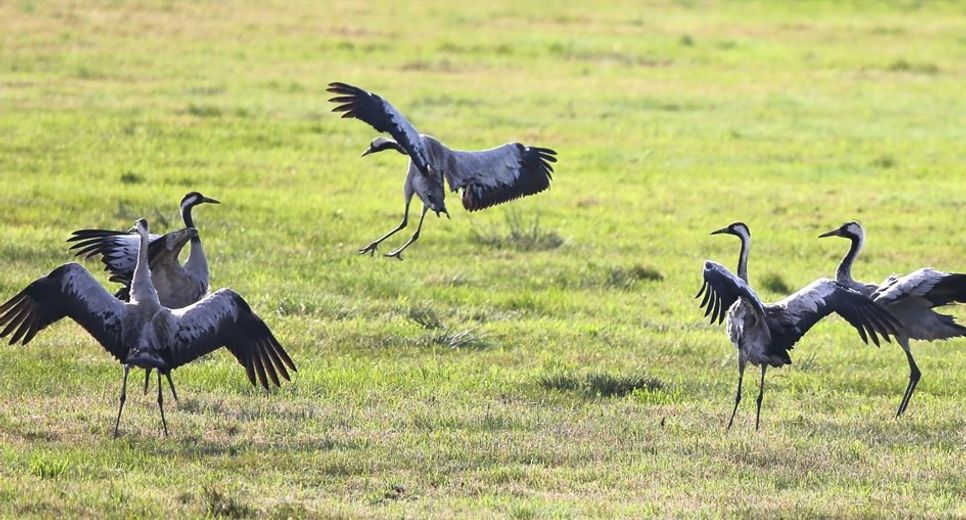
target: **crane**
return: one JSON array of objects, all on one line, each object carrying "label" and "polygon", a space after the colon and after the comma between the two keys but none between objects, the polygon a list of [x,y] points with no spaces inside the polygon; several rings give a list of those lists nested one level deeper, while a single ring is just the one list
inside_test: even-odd
[{"label": "crane", "polygon": [[185,308],[169,309],[162,305],[149,273],[148,263],[149,233],[147,220],[139,219],[133,229],[139,240],[129,302],[124,302],[112,295],[79,263],[64,264],[38,279],[0,306],[0,338],[10,337],[10,344],[28,344],[39,331],[66,317],[78,323],[123,365],[123,378],[114,433],[116,439],[125,399],[128,374],[132,367],[157,370],[158,392],[157,398],[164,434],[168,434],[163,405],[161,374],[165,375],[176,401],[177,397],[170,371],[225,346],[245,369],[252,385],[259,383],[267,390],[270,382],[280,387],[279,377],[290,380],[289,370],[296,372],[295,364],[268,327],[240,295],[229,289],[222,289]]},{"label": "crane", "polygon": [[452,150],[432,136],[420,133],[393,105],[378,95],[345,83],[335,82],[329,84],[327,91],[338,95],[329,100],[338,104],[332,112],[343,112],[342,118],[356,118],[368,124],[378,131],[389,133],[393,138],[376,137],[362,156],[389,150],[394,150],[409,157],[410,161],[404,188],[404,209],[402,221],[393,229],[359,250],[360,254],[374,254],[379,244],[407,226],[410,203],[415,194],[424,205],[416,231],[403,245],[384,256],[402,259],[401,253],[419,238],[426,213],[431,210],[437,215],[449,214],[444,201],[445,193],[444,178],[453,192],[460,192],[463,207],[471,212],[541,192],[549,188],[553,170],[551,163],[556,162],[556,152],[548,148],[526,146],[520,143],[509,143],[492,149],[479,151],[464,151]]},{"label": "crane", "polygon": [[909,341],[913,339],[930,341],[943,340],[966,336],[966,327],[956,323],[953,317],[935,312],[934,308],[956,303],[966,303],[966,274],[948,273],[929,268],[923,268],[903,276],[891,275],[879,285],[869,284],[853,280],[851,272],[853,264],[864,244],[865,238],[864,230],[858,221],[850,221],[835,229],[822,234],[820,238],[836,236],[848,239],[851,246],[837,268],[836,279],[839,283],[871,298],[879,305],[889,310],[901,322],[903,330],[896,336],[897,342],[905,352],[910,372],[908,384],[896,413],[896,419],[904,413],[921,377],[921,373],[911,352]]},{"label": "crane", "polygon": [[[180,308],[198,301],[209,292],[209,268],[200,237],[197,231],[192,238],[190,253],[183,266],[177,258],[185,244],[176,239],[174,235],[183,235],[177,231],[163,236],[151,235],[149,239],[148,256],[151,275],[162,305],[169,308]],[[107,272],[111,272],[110,281],[123,283],[115,296],[126,301],[129,297],[130,286],[137,258],[138,238],[128,232],[98,229],[81,229],[73,232],[67,242],[73,242],[70,248],[77,257],[90,258],[99,254]],[[205,196],[193,190],[183,197],[179,207],[185,228],[195,229],[192,213],[193,208],[201,204],[221,204],[218,200]]]},{"label": "crane", "polygon": [[[726,329],[730,340],[737,347],[739,376],[734,406],[727,428],[731,428],[741,399],[743,376],[747,363],[761,367],[761,375],[757,400],[755,430],[759,429],[766,368],[792,364],[788,352],[816,323],[833,312],[840,315],[856,329],[863,341],[867,343],[870,337],[875,345],[879,345],[878,333],[888,342],[890,335],[896,335],[900,325],[889,312],[874,304],[871,299],[832,280],[821,278],[776,303],[763,303],[745,279],[735,275],[721,264],[707,259],[704,264],[703,284],[696,297],[705,296],[700,304],[713,323],[727,319]],[[745,224],[735,223],[714,233],[734,234],[742,240],[741,268],[747,277],[747,252],[750,245],[750,232]]]}]

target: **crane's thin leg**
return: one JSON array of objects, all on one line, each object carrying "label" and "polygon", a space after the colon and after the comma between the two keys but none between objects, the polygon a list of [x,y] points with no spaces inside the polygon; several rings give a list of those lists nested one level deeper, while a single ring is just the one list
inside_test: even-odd
[{"label": "crane's thin leg", "polygon": [[172,395],[175,401],[178,401],[178,397],[173,382],[170,372],[166,372],[165,375],[169,384]]},{"label": "crane's thin leg", "polygon": [[114,432],[113,437],[117,439],[119,427],[119,423],[121,415],[126,398],[126,384],[130,367],[129,365],[125,365],[124,369],[124,373],[121,390],[120,396],[119,400],[120,400],[119,408],[116,420]]},{"label": "crane's thin leg", "polygon": [[908,340],[904,340],[901,344],[906,354],[909,365],[910,371],[909,381],[905,392],[896,414],[896,419],[905,412],[912,395],[921,377],[921,373],[911,353],[911,351],[908,345]]},{"label": "crane's thin leg", "polygon": [[379,244],[396,233],[405,228],[408,224],[408,218],[411,196],[406,199],[404,210],[404,214],[402,220],[399,225],[363,248],[358,250],[359,254],[364,254],[368,253],[373,256]]},{"label": "crane's thin leg", "polygon": [[150,368],[146,368],[145,370],[144,391],[145,396],[147,392],[149,387],[149,380],[152,369]]},{"label": "crane's thin leg", "polygon": [[760,430],[759,429],[760,421],[760,415],[763,398],[764,385],[765,377],[765,373],[768,365],[762,363],[761,368],[761,378],[760,383],[759,394],[756,401],[757,405],[756,418],[756,431]]},{"label": "crane's thin leg", "polygon": [[745,368],[745,364],[743,361],[739,361],[739,377],[737,386],[737,390],[735,400],[733,411],[727,426],[728,431],[732,426],[741,398],[743,375]]},{"label": "crane's thin leg", "polygon": [[414,242],[419,238],[420,232],[423,225],[424,219],[428,211],[429,207],[424,204],[417,229],[413,235],[399,248],[385,255],[387,257],[394,257],[403,260],[401,253]]},{"label": "crane's thin leg", "polygon": [[166,422],[163,407],[163,400],[162,383],[160,370],[157,374],[158,386],[158,394],[157,401],[159,406],[161,417],[163,429],[165,437],[169,436],[168,435],[168,431],[166,426]]}]

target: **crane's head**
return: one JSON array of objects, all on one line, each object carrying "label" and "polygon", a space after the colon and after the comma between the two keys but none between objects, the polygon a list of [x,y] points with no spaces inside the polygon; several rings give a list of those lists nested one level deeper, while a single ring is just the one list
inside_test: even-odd
[{"label": "crane's head", "polygon": [[405,152],[397,142],[388,138],[380,136],[376,138],[370,143],[369,148],[360,156],[363,157],[370,154],[392,149],[400,153],[405,155]]},{"label": "crane's head", "polygon": [[149,228],[147,220],[142,217],[134,222],[133,227],[129,231],[129,233],[134,233],[142,235],[147,235],[149,232]]},{"label": "crane's head", "polygon": [[204,196],[199,192],[193,191],[186,194],[183,198],[180,205],[183,211],[186,207],[191,207],[205,203],[216,204],[221,204],[218,200]]},{"label": "crane's head", "polygon": [[858,221],[848,221],[838,228],[819,235],[820,238],[836,236],[850,239],[861,240],[864,238],[864,230]]},{"label": "crane's head", "polygon": [[726,227],[711,232],[711,235],[720,234],[731,234],[745,239],[750,238],[751,235],[750,230],[746,224],[740,221],[737,221]]}]

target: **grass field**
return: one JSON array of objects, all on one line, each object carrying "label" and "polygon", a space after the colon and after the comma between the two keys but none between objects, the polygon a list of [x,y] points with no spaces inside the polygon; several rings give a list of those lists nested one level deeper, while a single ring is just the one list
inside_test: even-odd
[{"label": "grass field", "polygon": [[[965,517],[966,506],[966,340],[913,346],[924,375],[906,417],[892,420],[908,375],[905,358],[898,346],[867,347],[841,318],[821,322],[792,352],[794,365],[769,372],[761,432],[754,433],[754,382],[749,382],[734,430],[724,432],[736,380],[736,354],[721,327],[708,326],[693,299],[706,257],[734,266],[738,240],[707,233],[739,219],[753,231],[751,281],[769,301],[833,271],[848,243],[815,236],[853,218],[863,221],[869,238],[854,275],[869,282],[926,265],[966,272],[966,10],[961,3],[604,3],[99,3],[0,2],[0,300],[69,259],[63,241],[73,229],[99,226],[124,229],[142,215],[159,231],[178,227],[177,202],[192,189],[223,201],[195,212],[211,263],[212,287],[233,287],[266,319],[300,367],[294,382],[267,394],[248,386],[243,370],[226,351],[174,372],[181,401],[167,410],[171,437],[161,438],[156,403],[131,383],[120,439],[110,441],[121,369],[78,325],[61,322],[26,347],[0,347],[0,517],[106,516],[365,517]],[[431,218],[403,263],[354,252],[399,222],[405,159],[390,153],[359,159],[375,132],[331,113],[324,86],[334,80],[357,84],[386,96],[420,128],[459,149],[485,148],[514,140],[557,149],[560,158],[550,192],[472,215],[450,198],[451,220]]]}]

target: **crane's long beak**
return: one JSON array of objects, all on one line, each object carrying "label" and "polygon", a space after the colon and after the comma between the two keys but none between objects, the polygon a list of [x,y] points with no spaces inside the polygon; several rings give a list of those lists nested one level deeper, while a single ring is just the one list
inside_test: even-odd
[{"label": "crane's long beak", "polygon": [[818,238],[822,238],[836,236],[841,236],[841,230],[839,229],[835,229],[822,234],[818,236]]},{"label": "crane's long beak", "polygon": [[728,227],[724,227],[724,228],[719,229],[712,232],[709,234],[712,235],[730,233],[730,231]]},{"label": "crane's long beak", "polygon": [[375,150],[371,147],[370,147],[362,154],[361,154],[360,158],[363,157],[364,157],[374,152]]},{"label": "crane's long beak", "polygon": [[205,203],[218,204],[222,204],[218,200],[208,197],[202,197],[202,201],[201,202]]}]

